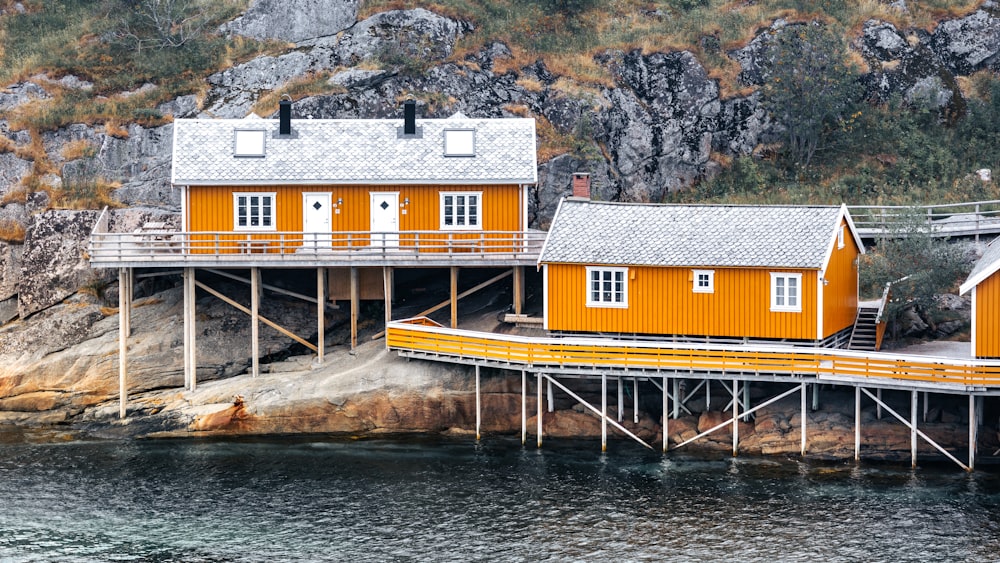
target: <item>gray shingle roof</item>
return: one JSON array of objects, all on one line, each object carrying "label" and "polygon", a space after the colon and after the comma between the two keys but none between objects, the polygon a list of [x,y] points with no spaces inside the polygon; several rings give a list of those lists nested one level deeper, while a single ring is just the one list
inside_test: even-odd
[{"label": "gray shingle roof", "polygon": [[[192,184],[232,185],[369,183],[373,184],[452,183],[478,184],[499,183],[534,184],[537,180],[534,120],[521,118],[499,119],[469,119],[458,116],[447,119],[417,119],[419,138],[397,138],[403,119],[361,120],[292,120],[293,138],[273,138],[278,128],[278,119],[180,119],[175,121],[172,172],[172,182],[179,185]],[[476,157],[444,157],[443,152],[444,130],[450,128],[475,129]],[[265,129],[265,157],[234,157],[234,131],[238,129]]]},{"label": "gray shingle roof", "polygon": [[643,265],[699,267],[765,267],[819,269],[823,267],[835,236],[841,213],[847,213],[846,208],[832,207],[629,204],[568,200],[562,201],[549,233],[538,263],[561,263]]},{"label": "gray shingle roof", "polygon": [[988,244],[984,251],[983,255],[973,268],[967,279],[960,287],[960,293],[964,294],[983,281],[999,269],[1000,269],[1000,236]]}]

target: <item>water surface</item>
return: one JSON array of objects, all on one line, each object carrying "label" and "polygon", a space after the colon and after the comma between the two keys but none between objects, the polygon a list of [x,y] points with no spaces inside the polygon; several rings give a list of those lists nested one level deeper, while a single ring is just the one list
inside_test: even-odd
[{"label": "water surface", "polygon": [[706,460],[673,454],[666,457],[617,442],[603,455],[595,442],[552,440],[541,451],[509,439],[404,440],[336,441],[316,437],[234,441],[154,441],[124,442],[0,440],[0,561],[409,561],[530,560],[809,561],[1000,561],[1000,473],[988,470],[968,474],[951,466],[910,468],[881,465],[831,465],[787,459],[729,458]]}]

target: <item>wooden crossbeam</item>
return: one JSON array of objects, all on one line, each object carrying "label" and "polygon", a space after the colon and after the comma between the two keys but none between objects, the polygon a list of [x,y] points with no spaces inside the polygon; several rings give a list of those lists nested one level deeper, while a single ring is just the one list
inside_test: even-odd
[{"label": "wooden crossbeam", "polygon": [[[314,352],[318,352],[317,347],[311,343],[263,316],[258,315],[259,320],[265,324],[273,328],[280,333],[288,337],[305,346]],[[251,310],[199,281],[195,281],[195,285],[237,309],[246,314],[251,315]]]}]

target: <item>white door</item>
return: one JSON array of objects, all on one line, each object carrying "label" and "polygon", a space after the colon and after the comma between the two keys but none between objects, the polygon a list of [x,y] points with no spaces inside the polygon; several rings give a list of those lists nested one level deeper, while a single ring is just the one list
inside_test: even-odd
[{"label": "white door", "polygon": [[303,216],[303,246],[310,248],[327,248],[331,246],[331,219],[332,215],[331,202],[331,193],[307,193],[303,194],[304,211]]},{"label": "white door", "polygon": [[398,247],[399,215],[399,192],[372,192],[370,205],[371,221],[370,229],[371,233],[371,246]]}]

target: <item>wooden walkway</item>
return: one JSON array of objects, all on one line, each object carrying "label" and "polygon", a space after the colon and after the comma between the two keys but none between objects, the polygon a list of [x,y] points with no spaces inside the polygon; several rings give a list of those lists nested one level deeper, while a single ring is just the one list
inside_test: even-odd
[{"label": "wooden walkway", "polygon": [[631,376],[690,373],[693,377],[706,378],[800,382],[804,380],[826,383],[854,384],[881,388],[963,394],[1000,395],[1000,361],[958,359],[772,345],[722,345],[559,337],[536,338],[445,328],[425,318],[390,322],[386,332],[387,347],[407,357],[508,369],[585,376],[603,373]]},{"label": "wooden walkway", "polygon": [[973,236],[978,240],[980,236],[991,236],[1000,233],[1000,200],[983,201],[962,203],[914,206],[847,206],[860,236],[867,239],[886,237],[904,237],[918,229],[924,230],[933,237]]}]

